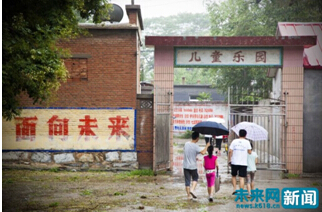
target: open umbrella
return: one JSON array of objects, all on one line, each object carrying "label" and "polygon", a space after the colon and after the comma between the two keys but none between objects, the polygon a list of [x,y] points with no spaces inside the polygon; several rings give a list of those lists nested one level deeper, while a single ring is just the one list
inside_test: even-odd
[{"label": "open umbrella", "polygon": [[268,133],[266,129],[265,129],[261,126],[251,122],[240,122],[231,128],[238,136],[239,134],[239,130],[243,129],[246,130],[247,133],[246,138],[256,141],[268,140]]},{"label": "open umbrella", "polygon": [[[223,118],[215,117],[211,117],[213,118],[208,118],[206,121],[216,122],[221,124],[225,123],[225,120]],[[222,136],[216,136],[216,139],[221,139],[224,137]]]},{"label": "open umbrella", "polygon": [[194,126],[193,125],[192,131],[198,132],[202,134],[217,135],[227,135],[229,134],[229,130],[226,127],[219,123],[210,121],[204,121],[200,122]]}]

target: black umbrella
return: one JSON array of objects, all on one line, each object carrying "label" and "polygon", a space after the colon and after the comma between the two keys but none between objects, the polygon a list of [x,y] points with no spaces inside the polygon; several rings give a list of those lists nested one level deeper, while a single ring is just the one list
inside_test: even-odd
[{"label": "black umbrella", "polygon": [[210,121],[203,121],[193,126],[192,131],[198,132],[202,134],[217,135],[215,136],[223,135],[227,135],[229,134],[229,130],[226,127],[219,123]]}]

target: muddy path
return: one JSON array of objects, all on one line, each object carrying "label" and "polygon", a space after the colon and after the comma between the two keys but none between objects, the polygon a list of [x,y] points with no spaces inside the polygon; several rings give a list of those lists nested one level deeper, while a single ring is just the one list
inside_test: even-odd
[{"label": "muddy path", "polygon": [[179,158],[173,172],[168,171],[160,172],[155,176],[147,176],[131,175],[127,172],[93,171],[76,172],[70,171],[59,171],[53,168],[48,170],[8,169],[2,169],[2,207],[3,211],[192,211],[207,211],[213,206],[226,204],[230,199],[219,195],[214,203],[208,203],[206,192],[206,185],[201,177],[200,184],[196,192],[200,196],[197,201],[189,201],[186,196],[182,168],[182,146],[187,140],[178,140],[174,146],[175,157]]},{"label": "muddy path", "polygon": [[[182,169],[183,144],[188,140],[176,140],[174,144],[174,170],[171,172],[167,171],[159,172],[156,176],[152,174],[148,176],[144,175],[134,175],[124,171],[120,172],[102,171],[60,171],[56,168],[32,170],[28,169],[2,169],[2,211],[91,211],[158,211],[162,212],[175,211],[189,212],[194,211],[200,212],[213,211],[229,212],[237,211],[235,197],[232,194],[232,187],[230,183],[230,174],[227,174],[226,155],[219,156],[219,164],[222,180],[220,191],[215,194],[214,202],[208,202],[206,182],[203,171],[200,167],[202,162],[198,165],[200,179],[195,193],[198,197],[197,201],[188,201],[185,191]],[[309,178],[285,179],[276,178],[276,172],[258,171],[255,181],[255,186],[264,191],[266,188],[303,187],[316,187],[321,194],[322,190],[322,179],[321,175],[313,176]],[[256,211],[272,211],[271,209],[256,209]],[[273,211],[290,211],[285,209],[280,208]],[[322,211],[321,203],[319,208],[311,211]],[[320,195],[320,204],[322,201],[322,195]],[[301,212],[306,210],[297,210],[297,212]],[[248,211],[247,209],[243,210],[238,211]]]},{"label": "muddy path", "polygon": [[[191,202],[187,200],[181,183],[175,181],[179,180],[167,173],[159,174],[156,176],[131,176],[124,172],[120,173],[104,172],[73,172],[61,171],[57,172],[47,171],[15,170],[3,170],[2,175],[2,207],[3,211],[137,211],[183,211],[193,209],[199,210],[208,206],[208,201]],[[214,205],[220,203],[215,201]]]}]

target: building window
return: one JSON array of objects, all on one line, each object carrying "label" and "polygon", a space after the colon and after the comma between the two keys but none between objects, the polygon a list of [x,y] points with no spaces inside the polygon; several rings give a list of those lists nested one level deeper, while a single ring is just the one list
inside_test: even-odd
[{"label": "building window", "polygon": [[88,77],[88,71],[87,62],[87,58],[72,58],[70,59],[65,59],[65,65],[69,73],[69,75],[68,79],[73,80],[78,80],[87,79]]},{"label": "building window", "polygon": [[198,95],[189,95],[189,101],[200,101],[197,99]]}]

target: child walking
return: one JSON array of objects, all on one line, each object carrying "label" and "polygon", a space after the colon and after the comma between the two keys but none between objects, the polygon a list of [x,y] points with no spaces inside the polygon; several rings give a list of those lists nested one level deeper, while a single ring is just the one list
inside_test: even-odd
[{"label": "child walking", "polygon": [[250,198],[251,196],[251,190],[254,190],[254,181],[256,169],[256,165],[258,161],[258,157],[257,153],[253,151],[253,145],[254,144],[250,143],[252,152],[250,153],[252,154],[248,154],[247,159],[247,184],[248,196],[246,197]]},{"label": "child walking", "polygon": [[219,166],[218,168],[217,156],[213,155],[213,152],[214,148],[212,145],[207,148],[208,155],[206,156],[204,156],[204,161],[203,165],[205,169],[206,173],[207,185],[208,189],[209,201],[212,202],[213,202],[213,197],[215,181],[215,169],[216,167],[218,171]]}]

